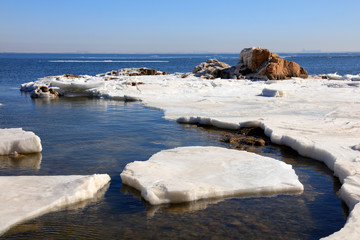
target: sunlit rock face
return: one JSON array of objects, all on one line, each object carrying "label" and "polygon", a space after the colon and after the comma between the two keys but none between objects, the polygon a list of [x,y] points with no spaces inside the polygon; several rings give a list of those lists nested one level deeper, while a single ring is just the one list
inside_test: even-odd
[{"label": "sunlit rock face", "polygon": [[236,65],[234,75],[238,78],[242,75],[255,78],[261,78],[271,80],[278,80],[289,79],[293,77],[308,78],[308,72],[298,64],[294,62],[283,59],[278,54],[272,53],[267,49],[263,49],[259,47],[252,47],[243,49],[240,54],[239,63]]},{"label": "sunlit rock face", "polygon": [[193,69],[193,73],[197,76],[207,79],[216,79],[214,78],[231,79],[258,78],[268,80],[280,80],[289,79],[293,77],[307,78],[308,74],[306,70],[294,62],[285,60],[275,53],[271,53],[270,50],[257,47],[253,47],[251,48],[246,48],[241,51],[238,64],[236,66],[232,66],[214,59],[210,59],[206,62],[201,63]]}]

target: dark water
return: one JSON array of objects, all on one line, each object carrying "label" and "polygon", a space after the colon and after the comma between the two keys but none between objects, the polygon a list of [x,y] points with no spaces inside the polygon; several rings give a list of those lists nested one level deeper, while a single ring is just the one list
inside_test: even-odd
[{"label": "dark water", "polygon": [[[12,159],[8,157],[0,157],[0,175],[54,175],[108,173],[111,177],[111,183],[98,194],[97,198],[71,206],[63,210],[45,215],[26,222],[10,230],[1,238],[12,239],[165,239],[173,238],[184,239],[318,239],[339,230],[345,223],[347,211],[340,199],[335,194],[341,184],[322,163],[298,156],[295,152],[283,147],[271,145],[257,152],[292,164],[305,188],[304,194],[296,196],[283,196],[256,198],[211,199],[184,204],[152,206],[143,201],[136,190],[122,185],[119,175],[127,163],[137,160],[146,160],[153,154],[162,150],[182,146],[198,145],[230,147],[219,141],[222,137],[221,132],[189,125],[182,125],[162,119],[162,111],[146,108],[138,104],[100,99],[78,98],[61,98],[55,101],[33,100],[18,90],[21,83],[35,80],[40,77],[67,73],[92,75],[126,67],[148,67],[170,72],[190,72],[194,66],[211,57],[215,57],[232,65],[236,64],[238,55],[160,55],[156,56],[144,55],[98,55],[0,54],[0,104],[0,128],[18,127],[35,132],[42,140],[43,150],[41,154],[28,155],[23,159]],[[169,62],[155,63],[54,63],[48,61],[61,59],[148,60],[161,59]],[[339,72],[341,74],[354,74],[359,72]]]}]

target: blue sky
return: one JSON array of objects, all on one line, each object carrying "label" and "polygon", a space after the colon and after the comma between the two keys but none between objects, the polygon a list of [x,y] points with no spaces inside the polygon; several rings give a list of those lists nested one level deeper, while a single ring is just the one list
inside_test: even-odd
[{"label": "blue sky", "polygon": [[275,0],[268,1],[212,0],[184,0],[178,1],[166,0],[123,0],[0,0],[0,52],[80,52],[103,53],[183,53],[206,52],[223,52],[239,53],[244,47],[261,46],[275,52],[300,52],[304,50],[319,50],[323,52],[360,51],[360,0],[330,0],[279,1]]}]

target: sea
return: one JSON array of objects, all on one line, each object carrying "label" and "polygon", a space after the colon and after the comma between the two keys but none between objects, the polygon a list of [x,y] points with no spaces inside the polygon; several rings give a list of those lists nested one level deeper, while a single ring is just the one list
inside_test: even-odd
[{"label": "sea", "polygon": [[[319,239],[341,229],[345,223],[349,210],[336,193],[342,184],[323,163],[300,156],[294,151],[287,147],[271,144],[255,152],[274,158],[292,165],[305,188],[304,193],[300,195],[284,195],[254,198],[235,198],[202,200],[183,204],[171,204],[152,206],[142,199],[138,191],[123,184],[119,175],[127,164],[134,161],[145,161],[158,151],[184,146],[218,146],[230,148],[226,143],[222,142],[223,132],[218,129],[195,125],[181,124],[164,119],[162,110],[145,107],[138,103],[96,98],[61,98],[50,102],[34,99],[19,90],[22,83],[34,81],[41,77],[68,74],[83,75],[94,75],[123,68],[138,67],[147,67],[171,73],[180,72],[191,72],[195,66],[211,58],[234,65],[238,62],[239,54],[30,54],[0,53],[0,123],[0,128],[19,128],[36,133],[41,138],[43,149],[42,153],[26,155],[20,158],[0,156],[0,176],[39,175],[71,175],[105,173],[111,175],[111,183],[101,190],[94,199],[69,206],[64,208],[24,222],[6,232],[0,239]],[[341,75],[360,73],[360,53],[285,53],[279,55],[288,60],[297,62],[312,74],[337,73]]]}]

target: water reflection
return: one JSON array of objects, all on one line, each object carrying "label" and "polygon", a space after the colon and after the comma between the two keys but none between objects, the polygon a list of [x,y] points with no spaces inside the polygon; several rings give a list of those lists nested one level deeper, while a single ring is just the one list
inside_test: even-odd
[{"label": "water reflection", "polygon": [[[280,195],[300,195],[304,192],[300,191],[289,192],[278,194],[270,193],[248,194],[239,194],[226,197],[214,198],[202,199],[195,201],[180,203],[172,204],[168,204],[152,205],[144,200],[141,195],[141,192],[134,188],[123,184],[120,190],[123,194],[127,194],[131,195],[135,198],[142,202],[146,207],[146,213],[148,218],[152,218],[155,214],[159,213],[163,213],[165,212],[170,213],[181,214],[187,212],[192,212],[197,211],[204,210],[210,205],[217,204],[224,201],[232,199],[258,198],[271,198],[276,197]],[[271,199],[268,200],[271,201]]]},{"label": "water reflection", "polygon": [[4,156],[0,156],[0,168],[21,169],[21,170],[32,169],[40,169],[42,157],[42,153],[34,153],[32,154],[20,154]]}]

